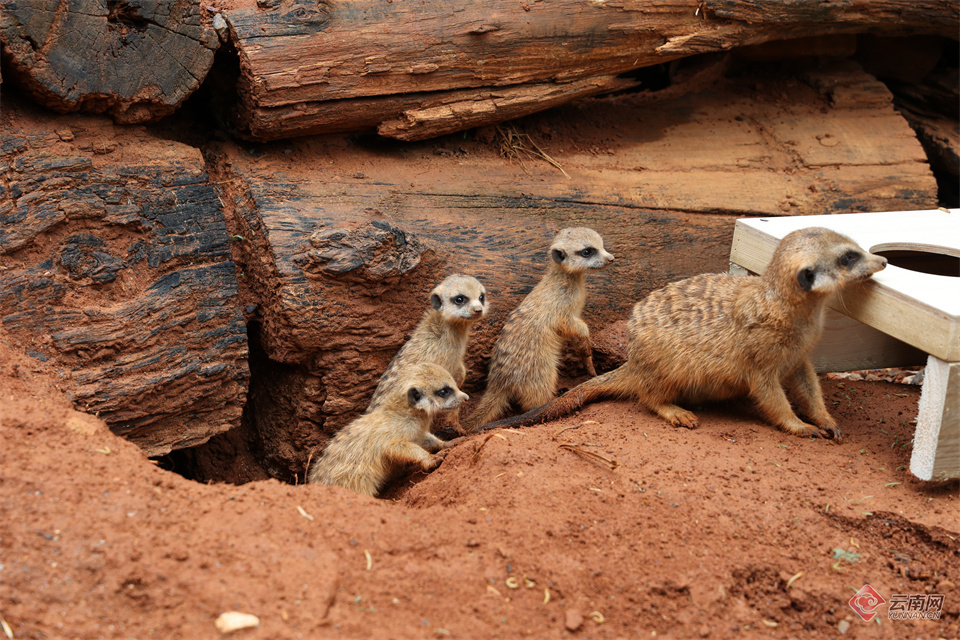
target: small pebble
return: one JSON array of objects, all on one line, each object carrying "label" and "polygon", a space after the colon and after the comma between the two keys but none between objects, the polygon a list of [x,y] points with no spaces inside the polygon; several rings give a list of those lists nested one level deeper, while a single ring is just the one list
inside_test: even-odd
[{"label": "small pebble", "polygon": [[565,613],[565,627],[568,631],[575,632],[582,626],[584,619],[580,611],[576,609],[567,609]]},{"label": "small pebble", "polygon": [[839,633],[844,634],[847,632],[851,625],[850,621],[845,620],[841,620],[838,624],[838,629]]},{"label": "small pebble", "polygon": [[258,617],[254,615],[240,612],[232,611],[234,612],[224,612],[216,619],[215,624],[218,631],[222,634],[227,634],[236,631],[248,628],[253,628],[259,626],[260,622]]}]

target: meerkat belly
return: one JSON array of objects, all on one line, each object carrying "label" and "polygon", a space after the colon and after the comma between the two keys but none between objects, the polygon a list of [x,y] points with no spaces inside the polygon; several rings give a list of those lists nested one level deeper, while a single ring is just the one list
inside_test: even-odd
[{"label": "meerkat belly", "polygon": [[533,380],[540,380],[544,378],[556,379],[556,371],[564,343],[563,339],[554,331],[530,332],[513,356],[513,373],[512,378],[521,386]]}]

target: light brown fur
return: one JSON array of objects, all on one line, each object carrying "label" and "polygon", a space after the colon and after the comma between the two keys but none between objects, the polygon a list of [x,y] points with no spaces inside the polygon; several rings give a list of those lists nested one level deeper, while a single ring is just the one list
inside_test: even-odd
[{"label": "light brown fur", "polygon": [[565,342],[570,341],[590,375],[595,375],[589,331],[581,316],[585,301],[585,272],[605,268],[615,257],[604,250],[602,238],[593,230],[585,227],[565,228],[556,236],[550,248],[550,262],[547,271],[540,281],[508,318],[496,342],[491,356],[486,391],[477,408],[466,422],[468,428],[475,428],[504,414],[513,399],[525,411],[540,406],[555,396],[558,375],[557,371]]},{"label": "light brown fur", "polygon": [[[885,267],[886,259],[866,252],[850,239],[827,229],[809,228],[789,233],[781,242],[763,276],[700,275],[667,285],[635,305],[628,326],[627,362],[619,368],[581,384],[549,404],[527,414],[486,426],[516,426],[558,418],[602,396],[632,398],[675,426],[698,427],[697,416],[675,403],[719,400],[746,395],[753,399],[765,420],[783,430],[799,436],[820,435],[841,438],[841,433],[828,411],[809,355],[821,336],[826,296],[867,278]],[[804,423],[791,409],[788,392],[797,406],[814,424]]]},{"label": "light brown fur", "polygon": [[319,459],[311,465],[307,478],[308,482],[342,487],[374,497],[395,469],[406,464],[415,464],[427,472],[439,466],[446,452],[434,453],[453,443],[440,440],[430,433],[431,422],[438,413],[458,407],[468,396],[460,391],[448,371],[439,365],[420,362],[400,371],[375,410],[364,414],[343,428],[328,445]]},{"label": "light brown fur", "polygon": [[[459,388],[463,385],[466,377],[466,367],[464,361],[468,340],[473,323],[485,316],[487,311],[486,290],[480,282],[473,277],[461,275],[450,275],[432,290],[430,296],[431,308],[427,310],[407,341],[389,364],[375,390],[366,412],[370,412],[377,408],[401,372],[415,363],[432,363],[444,367],[451,375]],[[448,415],[449,422],[455,429],[461,430],[458,407]]]}]

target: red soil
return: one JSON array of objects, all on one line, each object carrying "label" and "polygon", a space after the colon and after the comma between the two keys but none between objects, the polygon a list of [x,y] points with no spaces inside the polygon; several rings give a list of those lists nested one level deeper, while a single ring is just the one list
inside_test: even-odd
[{"label": "red soil", "polygon": [[[825,393],[847,437],[844,443],[791,437],[762,424],[746,401],[700,410],[702,428],[679,431],[628,403],[601,402],[566,420],[524,430],[480,435],[455,448],[438,470],[393,487],[379,500],[328,487],[284,485],[274,480],[237,485],[196,483],[155,466],[137,447],[111,434],[99,420],[74,411],[56,387],[57,372],[17,351],[6,338],[0,340],[0,612],[14,638],[217,638],[214,621],[222,611],[238,610],[258,615],[260,627],[235,633],[236,638],[732,638],[835,638],[841,628],[851,638],[957,638],[960,609],[960,553],[957,485],[931,486],[913,479],[906,468],[919,388],[882,382],[824,380]],[[846,602],[866,582],[882,595],[944,593],[945,607],[940,621],[889,621],[883,604],[877,622],[863,623]],[[566,443],[617,463],[616,469],[560,445]],[[855,553],[854,561],[834,558],[836,550]]]}]

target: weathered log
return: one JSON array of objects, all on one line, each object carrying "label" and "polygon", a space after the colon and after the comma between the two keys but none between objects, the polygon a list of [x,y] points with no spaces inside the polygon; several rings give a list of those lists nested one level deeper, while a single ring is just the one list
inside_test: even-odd
[{"label": "weathered log", "polygon": [[[606,271],[588,276],[585,321],[596,334],[627,315],[634,302],[669,281],[699,272],[726,272],[735,217],[931,207],[936,205],[936,185],[912,130],[893,109],[889,91],[853,64],[809,70],[801,79],[784,75],[690,80],[688,93],[681,84],[666,91],[588,100],[524,120],[516,137],[495,139],[479,135],[413,145],[327,138],[256,148],[254,154],[227,144],[215,163],[217,180],[225,186],[225,210],[232,233],[241,237],[242,299],[257,306],[258,341],[263,349],[252,365],[267,373],[253,377],[248,414],[265,443],[278,440],[286,445],[261,451],[272,473],[285,478],[301,477],[308,455],[365,407],[377,380],[426,307],[429,288],[448,273],[463,272],[479,278],[488,288],[492,312],[475,329],[468,353],[467,393],[482,391],[484,360],[505,318],[543,274],[549,240],[563,226],[586,225],[598,230],[617,259]],[[520,150],[517,140],[548,153],[570,178],[536,155],[523,156],[523,164],[499,155]],[[571,362],[563,372],[576,376],[580,368]]]},{"label": "weathered log", "polygon": [[[521,2],[511,0],[428,2],[365,0],[334,0],[318,3],[313,0],[237,0],[224,13],[240,62],[239,95],[234,123],[242,134],[254,140],[270,140],[308,133],[366,129],[379,124],[381,134],[402,139],[419,139],[528,114],[554,104],[538,96],[556,94],[545,86],[588,81],[695,54],[803,36],[879,31],[894,34],[937,34],[955,38],[960,24],[958,4],[931,0],[848,0],[843,2],[759,0],[664,0]],[[443,104],[456,105],[471,117],[453,118]],[[522,99],[499,99],[501,91]]]},{"label": "weathered log", "polygon": [[160,455],[174,448],[199,444],[239,423],[248,377],[246,329],[236,296],[237,284],[226,230],[217,195],[208,180],[199,150],[148,136],[140,130],[116,128],[103,118],[33,116],[18,108],[5,91],[0,134],[0,316],[6,337],[28,347],[31,356],[55,363],[63,378],[61,385],[79,409],[99,415],[117,433],[137,442],[149,455]]},{"label": "weathered log", "polygon": [[43,105],[63,113],[77,111],[109,114],[120,123],[140,123],[154,120],[171,113],[198,88],[212,66],[214,54],[219,44],[216,32],[202,20],[199,0],[4,0],[0,22],[0,40],[3,46],[4,62],[9,65],[9,80],[15,80]]},{"label": "weathered log", "polygon": [[960,100],[958,93],[959,80],[957,67],[936,69],[919,83],[894,83],[897,108],[915,130],[934,168],[952,176],[956,179],[960,174],[960,130],[956,114],[957,105]]}]

